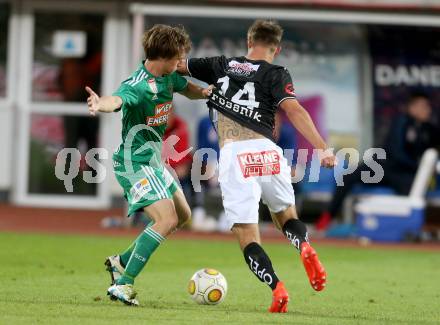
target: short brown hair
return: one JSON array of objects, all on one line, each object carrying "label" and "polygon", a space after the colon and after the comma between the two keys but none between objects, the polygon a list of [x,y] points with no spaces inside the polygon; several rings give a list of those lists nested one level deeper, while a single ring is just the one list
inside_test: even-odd
[{"label": "short brown hair", "polygon": [[264,45],[278,47],[281,41],[283,33],[283,29],[276,21],[270,20],[256,20],[248,30],[248,40],[254,43],[259,43]]},{"label": "short brown hair", "polygon": [[191,48],[191,42],[189,36],[182,26],[171,27],[167,25],[157,24],[143,33],[142,44],[147,59],[151,60],[160,59],[158,58],[169,59],[174,58],[183,52],[188,53]]}]

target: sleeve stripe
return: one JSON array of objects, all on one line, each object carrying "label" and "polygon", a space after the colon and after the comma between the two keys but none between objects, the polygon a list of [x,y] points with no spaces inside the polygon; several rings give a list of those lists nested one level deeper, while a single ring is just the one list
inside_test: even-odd
[{"label": "sleeve stripe", "polygon": [[286,97],[285,97],[280,100],[276,106],[277,108],[284,100],[289,99],[296,99],[296,97],[290,96]]}]

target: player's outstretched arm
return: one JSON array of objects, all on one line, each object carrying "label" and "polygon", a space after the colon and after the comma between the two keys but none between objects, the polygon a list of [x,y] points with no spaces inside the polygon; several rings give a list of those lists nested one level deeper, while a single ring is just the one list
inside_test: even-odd
[{"label": "player's outstretched arm", "polygon": [[193,100],[194,99],[202,99],[206,98],[211,95],[212,90],[215,86],[211,85],[206,88],[203,88],[188,80],[188,84],[186,88],[182,91],[179,93],[186,97]]},{"label": "player's outstretched arm", "polygon": [[[312,144],[314,148],[319,149],[326,151],[327,149],[327,145],[319,133],[314,124],[309,114],[296,99],[287,99],[282,101],[279,107],[285,111],[288,118],[294,127]],[[321,159],[321,165],[325,167],[334,167],[337,163],[336,157],[331,152],[325,152]]]},{"label": "player's outstretched arm", "polygon": [[90,87],[86,86],[85,89],[88,92],[89,96],[87,99],[87,102],[90,115],[95,116],[97,112],[107,112],[105,113],[113,112],[121,107],[122,103],[122,99],[118,96],[103,96],[101,97],[96,94]]}]

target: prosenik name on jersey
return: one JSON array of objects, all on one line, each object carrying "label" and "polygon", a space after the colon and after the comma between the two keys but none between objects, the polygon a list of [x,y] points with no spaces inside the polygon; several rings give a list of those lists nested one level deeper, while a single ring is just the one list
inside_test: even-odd
[{"label": "prosenik name on jersey", "polygon": [[227,110],[232,111],[246,117],[251,118],[256,121],[261,122],[261,119],[262,115],[258,112],[252,108],[239,105],[239,104],[234,103],[230,100],[225,97],[222,96],[215,91],[213,91],[211,96],[209,99],[214,105],[219,106]]}]

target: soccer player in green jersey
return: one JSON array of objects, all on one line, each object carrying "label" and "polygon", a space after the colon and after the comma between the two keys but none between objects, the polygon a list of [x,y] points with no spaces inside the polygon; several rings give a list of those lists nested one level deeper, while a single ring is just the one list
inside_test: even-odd
[{"label": "soccer player in green jersey", "polygon": [[179,61],[183,59],[189,51],[191,45],[188,35],[182,28],[163,25],[155,25],[144,33],[142,41],[146,59],[132,75],[122,83],[118,90],[111,96],[98,96],[91,88],[85,87],[89,95],[87,101],[90,114],[94,115],[98,112],[122,112],[122,143],[113,155],[113,164],[116,177],[124,191],[124,195],[129,204],[128,216],[142,209],[153,220],[125,252],[107,258],[106,265],[112,279],[112,284],[107,292],[112,300],[119,300],[129,305],[138,305],[133,288],[134,281],[160,243],[174,230],[189,221],[191,214],[190,208],[182,192],[169,172],[161,162],[162,139],[172,107],[173,92],[178,92],[191,99],[205,98],[210,92],[210,87],[204,89],[188,81],[175,72]]}]

